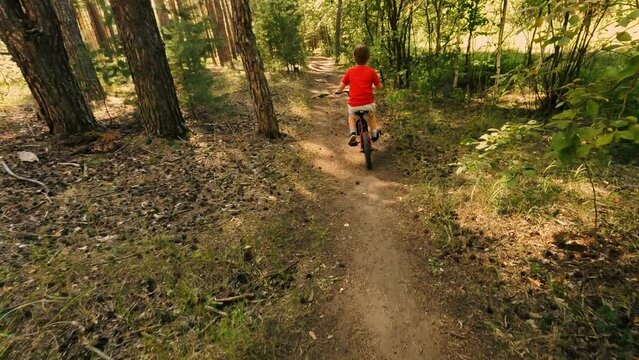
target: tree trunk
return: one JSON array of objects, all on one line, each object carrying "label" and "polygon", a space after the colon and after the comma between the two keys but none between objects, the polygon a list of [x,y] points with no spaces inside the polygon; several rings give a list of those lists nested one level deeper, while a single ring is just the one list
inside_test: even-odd
[{"label": "tree trunk", "polygon": [[341,49],[340,38],[341,40],[341,34],[342,12],[342,0],[338,0],[337,4],[337,8],[335,28],[335,63],[338,63],[340,55]]},{"label": "tree trunk", "polygon": [[91,26],[90,21],[85,13],[85,9],[81,6],[77,5],[77,3],[73,2],[74,8],[76,15],[78,23],[80,27],[82,37],[85,43],[90,50],[95,50],[99,47]]},{"label": "tree trunk", "polygon": [[[232,58],[235,59],[237,58],[239,52],[238,47],[238,40],[236,36],[235,32],[233,28],[233,21],[232,8],[228,0],[216,0],[219,5],[218,9],[221,8],[224,15],[224,19],[227,37],[228,37],[228,42],[231,52]],[[233,0],[231,1],[237,1]]]},{"label": "tree trunk", "polygon": [[0,38],[5,44],[18,65],[38,105],[39,116],[45,120],[52,134],[70,134],[82,132],[97,127],[97,123],[88,105],[72,72],[64,45],[60,24],[50,0],[0,0]]},{"label": "tree trunk", "polygon": [[232,68],[232,58],[231,49],[227,32],[225,25],[225,19],[222,6],[219,0],[206,0],[207,11],[209,15],[214,22],[214,37],[218,56],[220,61],[220,65],[224,65],[230,63]]},{"label": "tree trunk", "polygon": [[163,0],[153,0],[154,9],[156,14],[158,23],[160,28],[162,28],[168,25],[169,23],[169,19],[166,7]]},{"label": "tree trunk", "polygon": [[58,0],[53,2],[59,21],[60,21],[64,44],[68,55],[71,67],[87,101],[102,100],[105,98],[105,93],[100,83],[90,58],[89,53],[82,39],[76,16],[75,10],[72,5],[71,0]]},{"label": "tree trunk", "polygon": [[188,131],[185,125],[180,109],[173,79],[169,69],[164,47],[155,19],[150,0],[112,0],[112,9],[123,43],[125,52],[135,85],[140,110],[146,130],[150,133],[169,138],[184,138]]},{"label": "tree trunk", "polygon": [[495,89],[496,93],[499,89],[500,78],[501,72],[501,57],[502,53],[504,32],[506,21],[507,16],[507,12],[508,0],[502,0],[502,9],[500,22],[499,27],[499,32],[497,45],[496,56],[496,66]]},{"label": "tree trunk", "polygon": [[436,48],[435,52],[437,61],[436,64],[438,63],[439,57],[441,53],[441,37],[442,15],[442,7],[441,0],[437,0],[435,1],[436,11]]},{"label": "tree trunk", "polygon": [[103,21],[98,10],[96,6],[92,1],[88,0],[84,0],[84,4],[85,4],[94,33],[97,41],[99,45],[103,50],[106,55],[110,57],[112,54],[112,48],[105,28],[103,24]]},{"label": "tree trunk", "polygon": [[263,63],[258,50],[255,37],[252,28],[251,11],[249,5],[249,0],[232,0],[233,22],[238,48],[241,55],[249,86],[259,127],[259,132],[270,138],[280,137],[277,120],[275,115],[270,92],[264,73]]}]

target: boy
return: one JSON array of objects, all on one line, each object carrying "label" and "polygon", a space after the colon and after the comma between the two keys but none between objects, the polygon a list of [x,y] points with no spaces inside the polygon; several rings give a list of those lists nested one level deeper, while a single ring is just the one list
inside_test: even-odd
[{"label": "boy", "polygon": [[341,82],[336,92],[341,93],[347,85],[350,85],[348,107],[349,116],[348,121],[350,132],[348,144],[351,146],[357,146],[356,123],[357,120],[353,114],[358,111],[369,111],[368,116],[368,121],[371,131],[371,137],[373,141],[378,141],[380,133],[377,127],[377,121],[375,113],[376,106],[373,91],[373,84],[376,89],[382,89],[382,84],[375,70],[366,65],[370,57],[370,52],[367,46],[362,44],[357,46],[353,52],[353,57],[357,65],[348,69]]}]

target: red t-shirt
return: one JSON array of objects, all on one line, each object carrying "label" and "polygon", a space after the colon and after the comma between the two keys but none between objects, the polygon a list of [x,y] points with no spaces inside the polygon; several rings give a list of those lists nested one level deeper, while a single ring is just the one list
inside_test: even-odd
[{"label": "red t-shirt", "polygon": [[374,103],[374,97],[372,85],[379,87],[381,84],[380,80],[375,70],[368,66],[364,65],[359,65],[349,68],[341,81],[343,83],[350,86],[348,104],[353,107],[366,105]]}]

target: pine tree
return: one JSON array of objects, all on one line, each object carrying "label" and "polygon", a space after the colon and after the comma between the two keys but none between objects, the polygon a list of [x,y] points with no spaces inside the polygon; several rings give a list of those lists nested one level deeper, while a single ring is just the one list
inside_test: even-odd
[{"label": "pine tree", "polygon": [[148,132],[161,136],[171,138],[183,138],[188,134],[179,106],[174,84],[163,45],[154,15],[150,0],[131,1],[127,0],[111,0],[114,17],[121,35],[128,62],[135,85],[139,106],[143,121]]},{"label": "pine tree", "polygon": [[271,138],[280,137],[279,129],[273,106],[270,90],[264,74],[264,68],[262,60],[257,47],[255,36],[252,29],[252,20],[251,11],[248,0],[233,0],[232,4],[233,18],[232,16],[234,30],[237,41],[237,46],[241,54],[245,71],[247,77],[256,115],[258,122],[259,132]]},{"label": "pine tree", "polygon": [[64,45],[60,24],[51,0],[0,0],[0,39],[6,44],[9,51],[18,65],[38,105],[39,116],[45,120],[51,132],[57,134],[70,134],[82,132],[97,127],[97,123],[72,72]]},{"label": "pine tree", "polygon": [[177,86],[183,102],[187,104],[190,111],[207,104],[210,104],[213,100],[210,89],[214,82],[212,74],[205,66],[207,54],[211,52],[211,45],[205,35],[206,29],[203,21],[196,21],[193,8],[184,7],[178,16],[165,28],[167,43],[167,51],[172,72],[175,76]]}]

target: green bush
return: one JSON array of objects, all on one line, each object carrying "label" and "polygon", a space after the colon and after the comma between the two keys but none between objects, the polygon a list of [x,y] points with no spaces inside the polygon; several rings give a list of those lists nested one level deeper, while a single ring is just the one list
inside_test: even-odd
[{"label": "green bush", "polygon": [[164,28],[168,58],[181,101],[191,112],[201,107],[210,105],[214,100],[211,91],[214,81],[213,75],[206,67],[206,58],[211,51],[211,45],[206,36],[206,24],[202,21],[194,22],[193,9],[186,8],[180,11],[177,18]]},{"label": "green bush", "polygon": [[258,2],[256,9],[256,23],[258,39],[262,48],[266,50],[266,53],[270,59],[283,64],[288,68],[291,66],[303,65],[305,57],[302,37],[300,33],[300,28],[303,18],[296,0],[273,0]]}]

